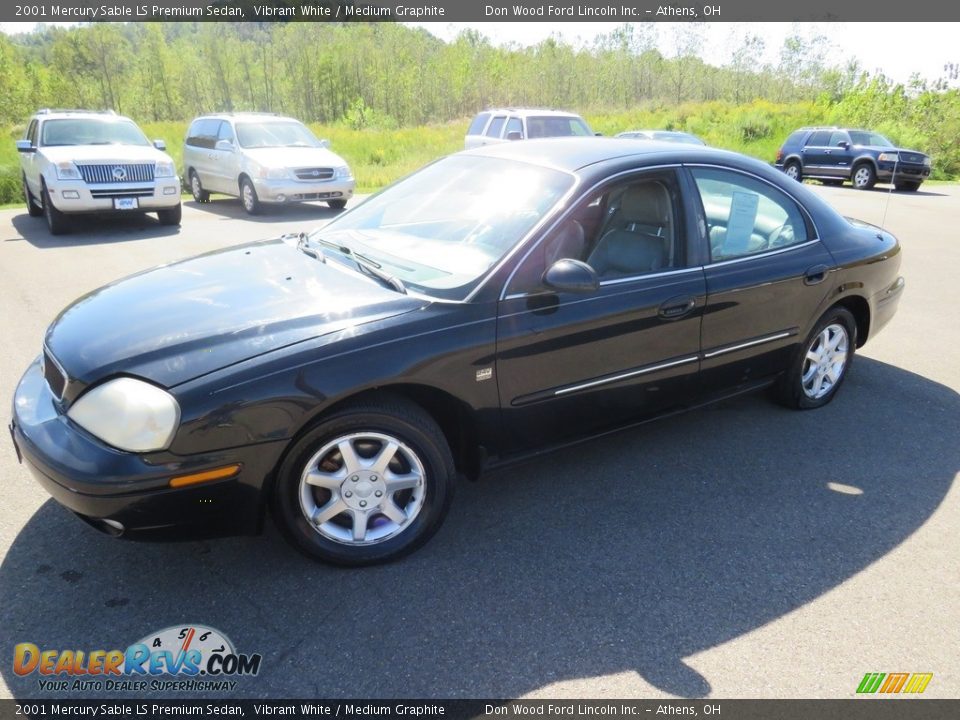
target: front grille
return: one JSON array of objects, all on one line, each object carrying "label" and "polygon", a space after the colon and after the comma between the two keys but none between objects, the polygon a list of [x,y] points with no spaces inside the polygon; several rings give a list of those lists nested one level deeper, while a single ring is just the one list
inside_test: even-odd
[{"label": "front grille", "polygon": [[132,188],[128,189],[91,189],[91,197],[96,199],[109,198],[149,197],[152,197],[154,193],[153,188]]},{"label": "front grille", "polygon": [[126,182],[153,182],[155,165],[150,163],[126,164],[122,163],[108,164],[85,164],[75,163],[84,181],[89,184],[121,183]]},{"label": "front grille", "polygon": [[296,168],[294,172],[297,178],[301,180],[308,181],[328,180],[334,177],[334,168],[324,167],[309,167],[307,168]]},{"label": "front grille", "polygon": [[917,163],[923,163],[924,156],[920,154],[912,153],[900,152],[900,162]]},{"label": "front grille", "polygon": [[56,362],[44,347],[43,356],[43,371],[44,377],[52,393],[58,400],[62,399],[64,390],[66,385],[66,377],[60,369]]}]

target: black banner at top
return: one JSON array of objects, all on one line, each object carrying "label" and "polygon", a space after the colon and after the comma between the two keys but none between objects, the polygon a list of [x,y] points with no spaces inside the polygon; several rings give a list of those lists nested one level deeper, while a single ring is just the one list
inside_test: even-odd
[{"label": "black banner at top", "polygon": [[[477,22],[528,21],[551,22],[635,22],[680,21],[735,22],[768,21],[863,21],[868,19],[872,22],[960,21],[960,4],[928,0],[914,0],[908,3],[890,0],[803,0],[791,4],[767,0],[686,0],[659,2],[652,0],[554,0],[547,2],[536,0],[154,0],[150,2],[123,0],[100,2],[93,0],[23,0],[0,6],[0,22],[167,22],[186,21],[283,22],[298,21],[321,22],[381,21],[418,22]],[[923,38],[905,37],[902,43],[923,42]]]}]

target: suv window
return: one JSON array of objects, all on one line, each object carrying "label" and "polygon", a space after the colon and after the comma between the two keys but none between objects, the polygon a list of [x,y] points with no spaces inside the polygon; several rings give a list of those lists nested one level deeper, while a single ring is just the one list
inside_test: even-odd
[{"label": "suv window", "polygon": [[850,134],[854,144],[864,146],[891,147],[895,147],[889,140],[880,134],[867,131],[851,131]]},{"label": "suv window", "polygon": [[38,124],[36,120],[32,120],[29,125],[26,135],[26,139],[29,140],[32,146],[36,147],[37,141],[37,124]]},{"label": "suv window", "polygon": [[488,129],[487,128],[486,136],[500,138],[502,128],[506,119],[506,116],[498,116],[493,118]]},{"label": "suv window", "polygon": [[588,136],[592,134],[584,121],[578,117],[542,116],[544,117],[527,117],[527,129],[529,138],[576,136]]},{"label": "suv window", "polygon": [[217,136],[217,140],[226,140],[232,143],[234,142],[234,132],[229,122],[228,121],[221,122]]},{"label": "suv window", "polygon": [[701,197],[708,227],[711,261],[716,262],[750,255],[802,243],[809,239],[806,223],[797,204],[785,194],[773,187],[751,177],[730,171],[704,168],[696,168],[691,170]]},{"label": "suv window", "polygon": [[467,132],[468,135],[481,135],[486,124],[490,116],[490,113],[479,113],[471,123]]},{"label": "suv window", "polygon": [[828,145],[831,133],[828,131],[818,131],[813,133],[807,141],[806,145],[811,146],[823,147]]},{"label": "suv window", "polygon": [[185,141],[187,145],[209,149],[214,147],[220,123],[220,119],[198,119],[193,122],[189,128],[187,137]]},{"label": "suv window", "polygon": [[523,136],[523,129],[521,119],[516,117],[511,117],[507,123],[506,130],[506,134],[509,134],[511,132],[519,132],[522,139]]},{"label": "suv window", "polygon": [[832,147],[836,147],[842,142],[849,142],[849,138],[846,132],[842,131],[836,131],[831,134],[828,144]]},{"label": "suv window", "polygon": [[142,146],[150,144],[146,137],[138,127],[130,120],[101,119],[92,117],[71,117],[67,118],[46,120],[43,124],[41,130],[40,144],[44,146],[105,145],[113,144]]},{"label": "suv window", "polygon": [[804,137],[808,132],[803,130],[798,130],[789,135],[787,139],[784,143],[784,146],[797,146],[801,145]]}]

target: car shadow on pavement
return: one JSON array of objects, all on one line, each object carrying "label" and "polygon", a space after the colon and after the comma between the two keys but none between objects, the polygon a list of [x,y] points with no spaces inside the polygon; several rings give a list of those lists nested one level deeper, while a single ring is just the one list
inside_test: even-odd
[{"label": "car shadow on pavement", "polygon": [[[451,515],[436,538],[411,557],[387,566],[347,571],[316,564],[294,553],[271,527],[265,536],[198,543],[146,544],[117,541],[95,533],[50,500],[44,503],[17,534],[0,567],[0,674],[16,698],[50,696],[38,688],[37,676],[16,677],[10,661],[15,643],[32,642],[41,648],[120,649],[153,631],[181,623],[203,623],[230,636],[239,652],[263,654],[260,675],[240,679],[231,697],[467,697],[512,698],[567,680],[635,671],[660,692],[692,698],[711,695],[712,683],[684,662],[686,657],[735,639],[810,603],[882,558],[922,526],[941,503],[960,468],[960,446],[956,443],[960,398],[952,389],[897,367],[859,356],[837,401],[817,411],[792,412],[750,395],[563,451],[459,487]],[[101,697],[124,693],[72,692],[56,696]],[[25,471],[5,482],[32,482]]]},{"label": "car shadow on pavement", "polygon": [[39,249],[49,249],[73,246],[108,244],[177,235],[180,231],[180,227],[160,225],[155,215],[138,213],[127,215],[101,215],[87,214],[71,217],[72,228],[70,233],[56,236],[51,235],[43,218],[32,218],[25,212],[12,218],[11,225],[21,237],[3,240],[7,241],[24,240]]},{"label": "car shadow on pavement", "polygon": [[184,206],[202,212],[208,212],[226,219],[240,219],[258,223],[287,222],[299,219],[329,221],[344,211],[332,209],[324,203],[311,202],[297,203],[292,203],[285,205],[263,205],[260,214],[250,215],[244,209],[240,199],[225,196],[215,197],[206,203],[198,203],[194,200],[184,201]]}]

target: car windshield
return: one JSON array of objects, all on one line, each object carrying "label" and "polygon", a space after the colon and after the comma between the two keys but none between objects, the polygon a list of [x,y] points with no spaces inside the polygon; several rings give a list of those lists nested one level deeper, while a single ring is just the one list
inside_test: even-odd
[{"label": "car windshield", "polygon": [[888,147],[894,147],[894,145],[886,138],[880,134],[866,131],[850,131],[851,144],[863,146]]},{"label": "car windshield", "polygon": [[589,136],[593,134],[585,122],[580,117],[548,116],[542,117],[527,117],[528,138],[532,139],[548,137],[581,136]]},{"label": "car windshield", "polygon": [[143,146],[151,144],[143,133],[132,121],[124,120],[93,118],[70,118],[66,119],[50,119],[43,123],[41,135],[41,146],[108,145],[113,144]]},{"label": "car windshield", "polygon": [[479,282],[483,275],[545,217],[574,183],[574,176],[564,172],[505,159],[456,155],[445,158],[396,183],[310,235],[310,239],[345,247],[378,263],[383,270],[400,279],[406,287],[440,298],[463,300]]},{"label": "car windshield", "polygon": [[235,124],[238,142],[241,147],[250,149],[272,147],[321,147],[321,143],[305,125],[295,121],[273,121],[269,122],[244,122]]}]

